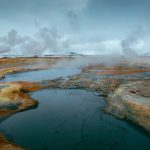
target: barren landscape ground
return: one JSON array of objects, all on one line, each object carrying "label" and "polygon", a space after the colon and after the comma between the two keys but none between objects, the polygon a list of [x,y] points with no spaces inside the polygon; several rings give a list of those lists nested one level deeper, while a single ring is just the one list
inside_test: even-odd
[{"label": "barren landscape ground", "polygon": [[[112,65],[101,62],[95,63],[87,63],[88,61],[83,62],[79,61],[82,57],[77,59],[81,64],[81,66],[75,66],[80,68],[81,72],[77,74],[70,76],[66,79],[61,78],[61,74],[59,78],[46,80],[41,78],[41,81],[17,81],[6,82],[8,75],[12,76],[17,73],[45,70],[55,67],[65,68],[65,70],[68,66],[73,67],[73,62],[76,62],[76,58],[66,57],[49,57],[45,58],[0,58],[0,76],[1,80],[0,87],[0,123],[7,119],[11,115],[30,109],[38,107],[38,100],[32,98],[29,93],[40,90],[45,89],[82,89],[91,91],[95,91],[101,95],[106,100],[107,104],[103,109],[104,112],[112,115],[120,119],[131,121],[145,130],[148,134],[150,130],[150,64],[149,66],[150,58],[148,57],[138,57],[139,62],[133,61],[132,62],[125,58],[123,60]],[[0,149],[6,150],[10,150],[23,149],[21,145],[14,145],[17,143],[12,143],[8,141],[6,136],[1,133],[0,136]],[[86,60],[90,59],[87,56],[85,59]]]}]

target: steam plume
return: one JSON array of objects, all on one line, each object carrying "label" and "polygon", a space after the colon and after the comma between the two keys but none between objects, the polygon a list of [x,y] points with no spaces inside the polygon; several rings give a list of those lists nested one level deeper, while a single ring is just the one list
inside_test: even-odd
[{"label": "steam plume", "polygon": [[69,42],[71,42],[67,39],[64,39],[62,34],[61,36],[54,27],[50,29],[45,27],[45,28],[38,29],[40,30],[33,36],[20,36],[16,30],[12,29],[12,30],[8,32],[6,36],[0,37],[0,54],[6,53],[7,54],[18,54],[27,56],[28,55],[41,55],[46,53],[50,53],[55,51],[56,54],[58,50],[63,50],[69,47]]},{"label": "steam plume", "polygon": [[136,46],[140,41],[143,35],[143,33],[144,33],[142,28],[138,28],[132,32],[126,39],[122,40],[121,44],[122,46],[123,52],[125,56],[137,56],[136,47]]}]

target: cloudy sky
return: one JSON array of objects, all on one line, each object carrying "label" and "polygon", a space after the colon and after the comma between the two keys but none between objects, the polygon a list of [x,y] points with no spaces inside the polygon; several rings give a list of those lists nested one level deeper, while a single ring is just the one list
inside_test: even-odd
[{"label": "cloudy sky", "polygon": [[114,53],[121,54],[127,51],[130,55],[135,53],[145,55],[150,54],[150,46],[149,42],[150,36],[150,0],[0,0],[0,54],[21,54],[25,55],[32,54],[63,54],[73,52],[87,54],[107,54]]}]

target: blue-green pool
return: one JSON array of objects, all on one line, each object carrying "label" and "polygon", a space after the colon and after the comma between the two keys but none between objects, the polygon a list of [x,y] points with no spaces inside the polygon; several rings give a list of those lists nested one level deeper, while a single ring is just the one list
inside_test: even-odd
[{"label": "blue-green pool", "polygon": [[16,114],[2,121],[0,125],[0,129],[6,136],[9,140],[15,143],[20,145],[28,150],[135,150],[150,149],[150,138],[126,122],[115,118],[102,112],[102,108],[106,105],[104,100],[95,93],[87,91],[81,90],[50,90],[48,89],[46,90],[39,91],[31,94],[33,98],[37,99],[40,103],[37,108]]}]

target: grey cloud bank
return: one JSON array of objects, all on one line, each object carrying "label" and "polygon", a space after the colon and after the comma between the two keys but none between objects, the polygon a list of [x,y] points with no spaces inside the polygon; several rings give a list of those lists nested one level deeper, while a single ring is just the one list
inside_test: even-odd
[{"label": "grey cloud bank", "polygon": [[[149,11],[150,1],[146,0],[82,0],[25,0],[27,1],[19,0],[0,0],[0,22],[1,20],[0,29],[1,29],[0,36],[0,53],[3,54],[39,55],[48,54],[66,54],[70,52],[73,52],[85,54],[101,55],[106,54],[113,54],[138,55],[150,55],[150,46],[149,41],[150,37],[149,22],[149,17],[150,9]],[[140,25],[142,29],[138,29]]]}]

